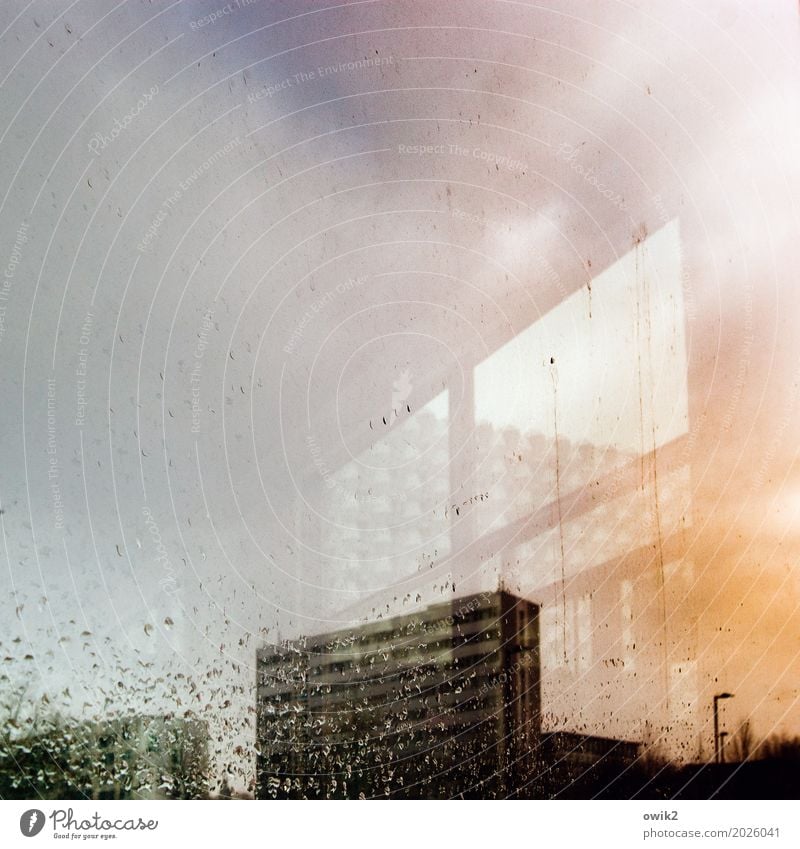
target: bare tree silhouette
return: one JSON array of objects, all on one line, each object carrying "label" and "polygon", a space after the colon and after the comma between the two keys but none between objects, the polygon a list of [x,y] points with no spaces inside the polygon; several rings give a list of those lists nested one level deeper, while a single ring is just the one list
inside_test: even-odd
[{"label": "bare tree silhouette", "polygon": [[754,757],[756,748],[754,732],[753,731],[751,721],[748,719],[741,723],[734,735],[730,745],[730,751],[734,760],[740,762],[744,762],[750,760]]},{"label": "bare tree silhouette", "polygon": [[800,760],[800,736],[791,736],[783,734],[774,734],[769,737],[760,744],[757,748],[757,756],[762,759],[785,760],[795,761]]}]

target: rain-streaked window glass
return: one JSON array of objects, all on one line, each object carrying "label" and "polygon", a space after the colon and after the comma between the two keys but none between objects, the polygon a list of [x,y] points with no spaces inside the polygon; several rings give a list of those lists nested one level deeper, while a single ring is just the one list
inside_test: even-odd
[{"label": "rain-streaked window glass", "polygon": [[799,117],[795,90],[798,10],[792,3],[549,3],[288,2],[70,4],[6,2],[0,10],[0,599],[0,799],[606,798],[786,794],[800,749],[798,638],[800,474],[796,441],[800,352],[795,301]]}]

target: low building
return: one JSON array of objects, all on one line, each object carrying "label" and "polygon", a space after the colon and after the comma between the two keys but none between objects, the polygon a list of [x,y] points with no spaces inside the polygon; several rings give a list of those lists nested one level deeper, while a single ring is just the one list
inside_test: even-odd
[{"label": "low building", "polygon": [[44,721],[21,736],[13,739],[7,737],[0,749],[0,797],[5,798],[94,799],[134,799],[205,798],[208,794],[209,779],[208,730],[205,722],[192,718],[166,718],[158,716],[131,715],[98,722],[77,723],[57,717]]},{"label": "low building", "polygon": [[637,743],[599,736],[562,731],[542,733],[539,746],[541,770],[540,785],[548,797],[579,798],[590,798],[596,796],[614,798],[628,798],[639,786],[641,780],[640,747]]}]

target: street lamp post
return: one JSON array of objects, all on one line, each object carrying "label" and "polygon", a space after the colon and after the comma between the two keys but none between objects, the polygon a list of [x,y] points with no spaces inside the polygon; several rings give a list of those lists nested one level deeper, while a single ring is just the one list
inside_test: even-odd
[{"label": "street lamp post", "polygon": [[720,731],[719,735],[720,743],[720,762],[725,764],[726,756],[726,750],[725,748],[728,736],[728,732],[724,731]]},{"label": "street lamp post", "polygon": [[714,743],[715,763],[721,763],[720,750],[719,715],[718,708],[718,700],[734,698],[733,694],[726,692],[714,695],[713,700]]}]

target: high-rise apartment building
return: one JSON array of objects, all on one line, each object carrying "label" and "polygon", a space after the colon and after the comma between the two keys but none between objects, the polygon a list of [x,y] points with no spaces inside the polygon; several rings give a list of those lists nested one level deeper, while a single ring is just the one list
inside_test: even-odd
[{"label": "high-rise apartment building", "polygon": [[258,783],[260,797],[505,797],[535,779],[540,722],[538,606],[503,591],[477,594],[405,615],[258,651]]}]

